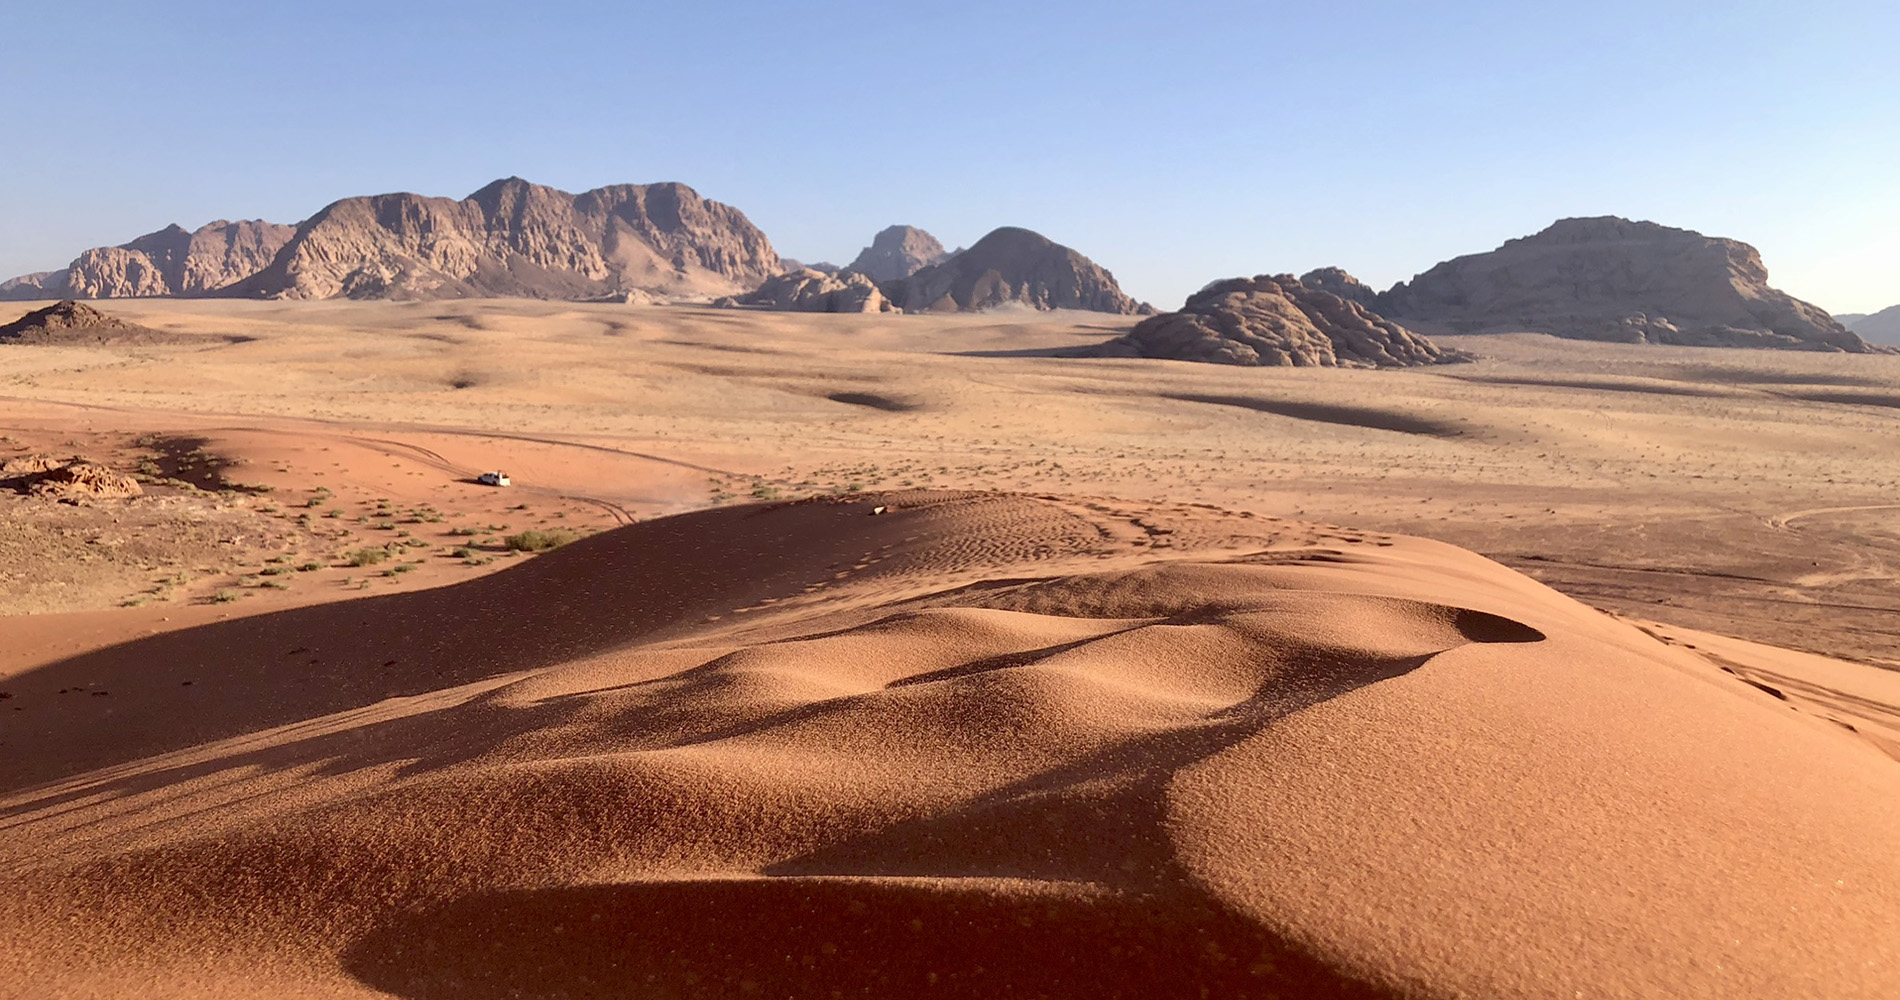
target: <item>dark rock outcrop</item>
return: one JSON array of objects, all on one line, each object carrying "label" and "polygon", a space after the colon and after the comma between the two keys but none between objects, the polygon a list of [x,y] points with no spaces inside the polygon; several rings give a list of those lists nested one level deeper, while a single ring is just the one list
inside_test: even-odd
[{"label": "dark rock outcrop", "polygon": [[1182,310],[1146,318],[1127,334],[1095,350],[1098,356],[1142,357],[1248,366],[1392,367],[1434,364],[1464,360],[1464,355],[1447,350],[1337,294],[1310,286],[1288,274],[1216,281],[1188,298]]},{"label": "dark rock outcrop", "polygon": [[1669,344],[1869,352],[1869,345],[1818,308],[1768,286],[1766,270],[1755,248],[1738,241],[1709,237],[1691,231],[1613,217],[1563,219],[1534,236],[1511,240],[1496,250],[1444,262],[1379,296],[1378,307],[1386,316],[1434,324],[1455,332],[1533,331],[1569,338]]},{"label": "dark rock outcrop", "polygon": [[271,265],[230,291],[247,296],[298,299],[331,297],[417,299],[493,296],[587,298],[638,290],[672,295],[709,297],[752,288],[783,268],[768,239],[735,208],[705,199],[684,184],[619,185],[573,194],[511,178],[494,182],[461,201],[405,193],[345,199],[331,204],[302,224]]},{"label": "dark rock outcrop", "polygon": [[1014,304],[1039,309],[1073,309],[1124,314],[1138,313],[1143,307],[1121,291],[1112,274],[1078,252],[1026,229],[1004,227],[991,232],[966,250],[941,263],[924,268],[906,278],[880,284],[886,294],[905,311],[970,311]]},{"label": "dark rock outcrop", "polygon": [[88,299],[166,296],[198,296],[215,294],[265,268],[296,231],[293,227],[253,219],[234,222],[219,220],[189,232],[176,224],[118,246],[94,248],[83,252],[64,269],[21,276],[0,284],[0,298],[23,299],[54,297]]},{"label": "dark rock outcrop", "polygon": [[122,498],[143,495],[143,489],[135,478],[112,469],[77,457],[62,459],[44,455],[30,455],[9,460],[0,466],[0,489],[7,489],[41,498],[77,503],[92,499]]},{"label": "dark rock outcrop", "polygon": [[877,233],[870,246],[865,247],[846,269],[864,275],[879,283],[907,278],[926,267],[943,262],[950,255],[936,238],[922,229],[903,225],[893,225]]},{"label": "dark rock outcrop", "polygon": [[143,344],[172,343],[202,339],[188,335],[166,333],[109,316],[90,306],[69,299],[25,314],[19,319],[0,327],[0,344]]},{"label": "dark rock outcrop", "polygon": [[894,306],[867,276],[852,272],[832,274],[806,268],[773,277],[753,291],[740,296],[723,298],[714,303],[723,306],[754,306],[773,310],[840,313],[870,313],[894,311]]}]

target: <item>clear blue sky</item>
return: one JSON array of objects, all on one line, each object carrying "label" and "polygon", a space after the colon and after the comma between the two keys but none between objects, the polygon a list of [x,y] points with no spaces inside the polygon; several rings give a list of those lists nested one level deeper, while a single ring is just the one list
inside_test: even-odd
[{"label": "clear blue sky", "polygon": [[1166,307],[1214,277],[1340,264],[1381,288],[1455,254],[1480,251],[1569,215],[1621,214],[1743,239],[1760,247],[1777,285],[1835,311],[1867,311],[1900,302],[1900,4],[1894,0],[1503,2],[1036,2],[493,2],[111,3],[9,3],[0,123],[0,276],[61,266],[77,252],[179,222],[191,228],[218,217],[298,221],[337,197],[397,190],[458,196],[511,173],[575,192],[606,183],[679,180],[745,211],[788,257],[843,262],[887,223],[914,223],[957,245],[1005,223],[1037,229],[1109,266],[1132,294]]}]

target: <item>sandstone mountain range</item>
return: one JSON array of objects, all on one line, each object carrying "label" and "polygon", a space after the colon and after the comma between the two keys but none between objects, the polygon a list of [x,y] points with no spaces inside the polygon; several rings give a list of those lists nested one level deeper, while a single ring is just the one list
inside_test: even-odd
[{"label": "sandstone mountain range", "polygon": [[[508,177],[459,200],[402,193],[340,199],[294,227],[257,220],[212,222],[192,232],[174,225],[123,244],[86,250],[64,268],[0,281],[0,298],[244,297],[421,299],[499,297],[639,301],[731,297],[736,304],[808,311],[966,311],[1008,306],[1131,314],[1150,310],[1126,294],[1108,271],[1077,251],[1019,227],[998,228],[967,250],[949,251],[932,235],[911,225],[888,226],[843,270],[785,261],[743,213],[676,183],[606,186],[576,195]],[[1580,339],[1683,345],[1759,347],[1868,353],[1900,342],[1900,307],[1844,325],[1821,309],[1771,287],[1758,251],[1747,244],[1652,223],[1607,217],[1566,219],[1491,251],[1454,258],[1380,293],[1336,267],[1268,281],[1276,288],[1334,296],[1388,327],[1455,333],[1527,331]],[[1323,357],[1306,332],[1279,330],[1260,342],[1268,356]],[[1224,334],[1222,346],[1201,341],[1191,351],[1251,364]]]},{"label": "sandstone mountain range", "polygon": [[233,222],[218,220],[190,232],[175,224],[120,245],[87,249],[65,268],[26,275],[0,282],[0,299],[107,298],[210,295],[219,293],[267,266],[296,232],[296,228],[253,219]]},{"label": "sandstone mountain range", "polygon": [[0,297],[17,299],[176,296],[423,299],[468,297],[599,298],[645,292],[698,298],[748,290],[784,269],[768,238],[737,209],[705,199],[684,184],[614,185],[576,195],[509,177],[458,200],[404,193],[348,198],[332,203],[295,227],[259,222],[213,223],[192,234],[174,226],[123,245],[85,251],[65,269],[23,276],[0,285]]},{"label": "sandstone mountain range", "polygon": [[451,298],[489,296],[576,298],[642,291],[708,295],[750,289],[783,268],[768,239],[735,208],[705,199],[683,184],[613,185],[576,195],[513,178],[493,182],[461,201],[401,194],[346,199],[329,205],[303,224],[270,265],[232,289],[232,294],[271,298]]}]

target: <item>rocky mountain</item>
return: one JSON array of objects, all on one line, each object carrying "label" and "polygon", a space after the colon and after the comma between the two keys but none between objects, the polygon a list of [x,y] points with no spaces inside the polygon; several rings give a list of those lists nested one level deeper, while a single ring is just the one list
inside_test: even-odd
[{"label": "rocky mountain", "polygon": [[905,311],[969,311],[1014,304],[1045,310],[1062,308],[1126,314],[1134,314],[1145,308],[1122,292],[1111,274],[1078,252],[1026,229],[1004,227],[991,232],[965,251],[904,278],[879,284],[886,294]]},{"label": "rocky mountain", "polygon": [[461,201],[404,193],[344,199],[327,206],[302,224],[269,266],[230,291],[234,294],[276,298],[377,298],[420,299],[489,296],[583,298],[639,291],[710,296],[753,288],[783,268],[768,239],[738,209],[705,199],[684,184],[618,185],[572,194],[511,177],[492,183]]},{"label": "rocky mountain", "polygon": [[936,238],[922,229],[904,225],[893,225],[877,233],[870,246],[865,247],[846,269],[865,275],[880,283],[907,278],[923,268],[943,262],[950,255]]},{"label": "rocky mountain", "polygon": [[872,313],[893,311],[895,307],[866,275],[849,271],[832,274],[809,268],[803,268],[773,277],[751,292],[739,296],[721,298],[714,304],[722,306],[755,306],[773,310],[840,313]]},{"label": "rocky mountain", "polygon": [[1456,332],[1535,331],[1571,338],[1667,344],[1867,352],[1870,346],[1819,308],[1770,287],[1758,252],[1747,244],[1656,224],[1611,217],[1563,219],[1533,236],[1510,240],[1496,250],[1446,261],[1378,297],[1379,311],[1396,319],[1429,323]]},{"label": "rocky mountain", "polygon": [[229,221],[219,220],[190,232],[175,224],[120,245],[86,250],[64,269],[21,276],[0,284],[0,299],[76,298],[90,299],[130,297],[211,295],[264,269],[293,235],[296,228],[258,220]]},{"label": "rocky mountain", "polygon": [[1872,314],[1838,314],[1834,317],[1843,323],[1848,329],[1864,339],[1877,344],[1900,346],[1900,304]]},{"label": "rocky mountain", "polygon": [[1145,357],[1247,366],[1397,367],[1464,361],[1464,355],[1450,351],[1368,310],[1363,304],[1289,275],[1263,276],[1216,281],[1189,297],[1181,310],[1146,318],[1128,333],[1096,350],[1099,356]]}]

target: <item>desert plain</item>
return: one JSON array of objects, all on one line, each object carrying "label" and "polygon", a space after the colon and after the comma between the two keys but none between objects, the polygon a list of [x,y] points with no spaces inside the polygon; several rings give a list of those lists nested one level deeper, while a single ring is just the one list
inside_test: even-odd
[{"label": "desert plain", "polygon": [[171,343],[0,347],[0,458],[75,454],[145,478],[145,496],[74,503],[0,494],[0,995],[536,997],[1893,996],[1900,987],[1900,357],[1594,343],[1523,334],[1436,337],[1475,361],[1410,369],[1247,368],[1063,355],[1126,332],[1134,318],[1075,312],[841,315],[507,300],[395,302],[113,301],[111,314],[181,338]]}]

